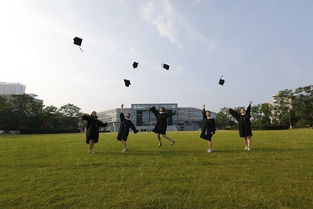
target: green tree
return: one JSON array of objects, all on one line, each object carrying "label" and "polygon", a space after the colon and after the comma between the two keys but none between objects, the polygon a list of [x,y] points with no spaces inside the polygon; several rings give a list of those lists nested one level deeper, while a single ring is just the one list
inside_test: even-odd
[{"label": "green tree", "polygon": [[216,115],[216,125],[219,129],[223,129],[230,128],[236,125],[236,124],[233,118],[230,114],[228,110],[228,108],[224,107],[225,108],[221,108],[219,112]]},{"label": "green tree", "polygon": [[80,118],[81,114],[80,112],[80,108],[72,104],[67,104],[62,106],[61,106],[58,111],[58,112],[62,114],[62,121],[61,121],[64,127],[66,127],[70,129],[77,129],[80,127],[80,123],[81,119]]},{"label": "green tree", "polygon": [[12,105],[9,103],[8,98],[9,97],[4,96],[0,96],[0,130],[8,131],[13,129],[10,128],[14,127],[14,122],[13,122],[11,117],[12,113],[12,109],[13,109]]},{"label": "green tree", "polygon": [[275,100],[274,103],[275,104],[273,109],[275,118],[278,123],[278,125],[289,125],[291,128],[294,123],[292,115],[293,115],[292,108],[292,103],[294,96],[293,90],[289,89],[284,89],[286,90],[278,91],[280,92],[276,95],[274,97]]},{"label": "green tree", "polygon": [[80,116],[80,111],[81,109],[73,104],[68,103],[68,104],[61,106],[58,111],[65,116],[70,117],[76,117]]},{"label": "green tree", "polygon": [[266,126],[271,125],[272,111],[272,107],[271,105],[267,103],[265,103],[261,104],[255,105],[251,107],[251,114],[252,118],[251,120],[253,125],[262,126]]},{"label": "green tree", "polygon": [[300,127],[304,127],[308,125],[312,125],[313,123],[313,85],[308,85],[310,86],[301,87],[297,88],[294,93],[293,98],[292,105],[294,112],[295,117],[297,121],[297,126]]}]

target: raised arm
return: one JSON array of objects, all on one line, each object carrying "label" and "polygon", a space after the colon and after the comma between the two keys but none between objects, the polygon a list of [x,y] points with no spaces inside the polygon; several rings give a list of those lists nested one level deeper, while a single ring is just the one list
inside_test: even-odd
[{"label": "raised arm", "polygon": [[250,101],[249,106],[247,108],[246,113],[249,118],[251,115],[251,107],[252,101]]},{"label": "raised arm", "polygon": [[229,112],[234,118],[238,120],[240,116],[240,114],[232,109],[230,108],[229,107]]},{"label": "raised arm", "polygon": [[124,117],[123,109],[124,105],[122,103],[121,108],[120,119],[121,121],[125,120],[125,115]]},{"label": "raised arm", "polygon": [[206,118],[205,105],[203,105],[202,116],[204,120]]},{"label": "raised arm", "polygon": [[155,113],[153,114],[157,117],[159,113],[158,112],[155,107],[151,107],[149,110],[153,113]]},{"label": "raised arm", "polygon": [[120,115],[120,121],[126,120],[125,119],[125,117],[123,112],[121,112]]}]

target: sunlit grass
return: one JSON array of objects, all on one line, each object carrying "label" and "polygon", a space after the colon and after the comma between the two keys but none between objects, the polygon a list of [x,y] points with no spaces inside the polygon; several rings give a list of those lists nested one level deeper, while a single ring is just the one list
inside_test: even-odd
[{"label": "sunlit grass", "polygon": [[116,140],[116,133],[107,133],[101,134],[99,142],[96,146],[96,154],[88,154],[83,134],[29,135],[0,135],[0,208],[38,209],[45,208],[63,209],[68,208],[88,208],[97,209],[101,208],[154,209],[166,208],[170,209],[233,208],[274,208],[313,208],[313,130],[304,129],[290,131],[255,131],[253,139],[253,150],[249,152],[243,150],[243,144],[236,131],[218,131],[213,140],[215,153],[207,153],[206,141],[199,138],[199,132],[169,132],[169,135],[175,139],[177,143],[172,147],[164,140],[164,147],[158,148],[156,137],[153,133],[139,133],[135,135],[131,134],[129,138],[129,153],[121,153],[121,146]]}]

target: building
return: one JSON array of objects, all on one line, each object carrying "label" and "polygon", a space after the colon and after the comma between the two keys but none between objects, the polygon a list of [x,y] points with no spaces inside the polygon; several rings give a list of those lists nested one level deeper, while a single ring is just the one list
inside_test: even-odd
[{"label": "building", "polygon": [[20,95],[25,94],[25,92],[26,86],[22,84],[18,83],[12,83],[0,82],[0,95]]},{"label": "building", "polygon": [[[18,83],[12,83],[0,82],[0,96],[5,96],[8,98],[14,98],[11,96],[16,95],[23,95],[27,93],[25,93],[26,87],[26,86],[22,84]],[[33,100],[37,102],[43,104],[43,100],[38,99],[36,94],[26,94],[29,96],[35,99]]]},{"label": "building", "polygon": [[[177,103],[165,103],[163,104],[132,104],[130,108],[124,108],[124,113],[131,113],[131,119],[136,126],[140,131],[151,131],[154,127],[156,123],[156,119],[153,113],[149,111],[149,107],[156,107],[158,110],[161,106],[165,108],[167,112],[176,112],[180,113],[168,119],[168,131],[189,131],[198,130],[201,128],[202,114],[202,109],[190,107],[178,107]],[[120,120],[119,116],[122,108],[114,108],[114,109],[98,112],[98,118],[101,120],[109,123],[109,128],[105,129],[113,132],[118,132]],[[212,116],[215,117],[216,113],[212,112]]]}]

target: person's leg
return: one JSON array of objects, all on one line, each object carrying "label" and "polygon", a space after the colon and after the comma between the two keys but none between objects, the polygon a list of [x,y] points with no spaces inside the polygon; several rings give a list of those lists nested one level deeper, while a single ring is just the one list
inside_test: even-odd
[{"label": "person's leg", "polygon": [[208,140],[208,152],[212,152],[212,141],[210,140]]},{"label": "person's leg", "polygon": [[247,150],[250,150],[251,142],[251,136],[248,136],[247,139]]},{"label": "person's leg", "polygon": [[125,143],[128,143],[124,140],[121,141],[123,146],[123,150],[121,151],[125,152],[129,151],[127,149],[127,144]]},{"label": "person's leg", "polygon": [[163,137],[170,141],[170,142],[172,146],[175,142],[175,141],[166,135],[162,135]]},{"label": "person's leg", "polygon": [[244,141],[245,149],[246,151],[248,147],[247,141],[247,137],[243,137]]},{"label": "person's leg", "polygon": [[162,143],[161,138],[159,133],[157,136],[158,137],[159,145],[157,146],[161,147],[162,145]]},{"label": "person's leg", "polygon": [[94,152],[94,141],[93,140],[89,140],[89,152],[92,153]]}]

